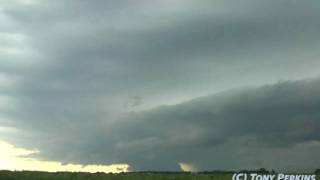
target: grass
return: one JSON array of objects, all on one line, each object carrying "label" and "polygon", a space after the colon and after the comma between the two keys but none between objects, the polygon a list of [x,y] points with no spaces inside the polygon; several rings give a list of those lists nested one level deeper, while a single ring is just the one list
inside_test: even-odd
[{"label": "grass", "polygon": [[[234,173],[228,172],[209,172],[197,173],[163,172],[140,172],[120,173],[116,174],[108,173],[109,174],[103,173],[93,173],[71,172],[61,172],[51,173],[47,172],[25,171],[0,171],[0,180],[232,180],[232,174]],[[316,180],[320,180],[319,175],[318,175]]]},{"label": "grass", "polygon": [[106,174],[107,173],[81,173],[61,172],[53,173],[45,172],[23,171],[0,171],[0,180],[214,180],[231,180],[231,174],[217,174],[201,173],[197,174],[193,173],[160,173],[144,172],[122,173],[114,174],[110,173]]}]

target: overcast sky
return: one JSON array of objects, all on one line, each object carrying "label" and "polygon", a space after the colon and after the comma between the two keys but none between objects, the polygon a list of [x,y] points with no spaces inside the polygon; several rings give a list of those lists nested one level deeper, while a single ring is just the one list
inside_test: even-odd
[{"label": "overcast sky", "polygon": [[0,0],[0,128],[0,139],[21,148],[36,149],[39,153],[31,154],[34,159],[83,164],[107,164],[128,163],[131,170],[181,170],[179,164],[186,164],[194,170],[269,168],[284,171],[312,171],[320,166],[320,158],[316,158],[320,149],[320,14],[320,2],[313,0],[154,0],[67,0]]}]

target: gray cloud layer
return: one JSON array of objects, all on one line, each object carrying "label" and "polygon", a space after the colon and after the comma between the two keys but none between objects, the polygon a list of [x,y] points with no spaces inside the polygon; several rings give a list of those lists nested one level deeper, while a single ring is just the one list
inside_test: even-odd
[{"label": "gray cloud layer", "polygon": [[[18,128],[20,133],[7,135],[2,133],[0,137],[23,147],[38,148],[41,153],[39,158],[69,162],[92,163],[111,163],[128,162],[136,169],[176,169],[178,162],[193,163],[198,169],[270,167],[307,170],[319,166],[319,161],[313,157],[319,148],[319,134],[315,131],[319,126],[317,120],[319,80],[295,80],[318,76],[320,35],[319,3],[315,1],[259,1],[248,0],[238,1],[196,1],[164,0],[131,2],[126,0],[120,1],[28,1],[5,1],[0,9],[0,39],[0,125]],[[254,85],[258,87],[226,91],[224,90]],[[310,160],[303,165],[296,162]],[[283,79],[290,81],[274,84]],[[173,106],[157,106],[181,103]],[[221,91],[217,95],[207,96]]]},{"label": "gray cloud layer", "polygon": [[179,161],[193,164],[198,169],[206,170],[217,169],[238,169],[264,167],[285,170],[309,171],[317,168],[320,162],[316,157],[320,149],[319,117],[320,99],[320,85],[319,79],[308,80],[279,82],[273,85],[232,90],[196,99],[176,105],[158,107],[153,109],[136,113],[132,112],[124,114],[122,118],[115,122],[108,124],[102,121],[92,120],[83,121],[79,119],[74,122],[70,120],[62,123],[60,128],[53,128],[56,132],[33,132],[32,142],[27,142],[41,150],[40,158],[58,159],[64,162],[97,163],[106,163],[127,162],[136,170],[177,170]]},{"label": "gray cloud layer", "polygon": [[[315,160],[320,147],[319,120],[320,92],[319,79],[310,81],[284,82],[262,87],[234,90],[206,97],[200,98],[174,106],[166,106],[135,114],[128,114],[128,119],[122,125],[118,125],[112,134],[118,134],[115,141],[116,152],[121,154],[125,160],[132,160],[132,164],[145,169],[158,165],[160,169],[167,169],[171,162],[173,166],[176,162],[190,162],[200,169],[225,168],[251,168],[258,167],[279,168],[284,170],[294,168],[302,170],[315,169],[319,164],[319,160]],[[305,153],[301,153],[301,148],[305,150]],[[275,159],[281,162],[274,163]]]}]

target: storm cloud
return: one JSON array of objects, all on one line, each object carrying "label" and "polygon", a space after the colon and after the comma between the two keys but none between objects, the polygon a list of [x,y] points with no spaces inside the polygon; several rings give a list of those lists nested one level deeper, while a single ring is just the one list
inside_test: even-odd
[{"label": "storm cloud", "polygon": [[135,170],[178,170],[180,163],[188,163],[198,170],[255,168],[262,167],[286,170],[310,171],[319,166],[320,161],[314,157],[320,149],[319,118],[320,88],[319,84],[320,6],[319,2],[308,0],[304,1],[286,0],[256,1],[250,0],[206,1],[177,0],[133,1],[123,0],[96,1],[3,0],[0,4],[0,127],[15,128],[14,132],[0,131],[0,138],[25,148],[38,149],[40,153],[34,155],[37,159],[55,160],[65,163],[100,164],[127,163]]}]

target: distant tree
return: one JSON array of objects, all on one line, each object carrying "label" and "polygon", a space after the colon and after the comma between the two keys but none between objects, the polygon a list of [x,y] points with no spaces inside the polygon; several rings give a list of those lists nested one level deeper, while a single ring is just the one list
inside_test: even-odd
[{"label": "distant tree", "polygon": [[257,172],[261,174],[266,174],[271,173],[269,171],[264,168],[260,168],[260,170],[259,168]]},{"label": "distant tree", "polygon": [[315,172],[315,174],[320,174],[320,169],[316,169]]}]

